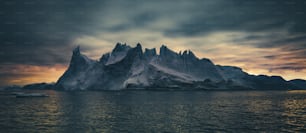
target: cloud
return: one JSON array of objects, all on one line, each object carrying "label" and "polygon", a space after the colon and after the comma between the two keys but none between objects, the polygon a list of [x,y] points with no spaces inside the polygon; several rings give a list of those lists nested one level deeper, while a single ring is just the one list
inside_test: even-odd
[{"label": "cloud", "polygon": [[[69,55],[66,51],[75,46],[74,42],[79,38],[85,36],[97,36],[105,34],[115,34],[127,33],[133,30],[147,34],[152,32],[153,36],[151,38],[156,39],[154,35],[157,31],[161,36],[173,39],[184,38],[188,37],[192,38],[196,36],[200,37],[208,35],[215,32],[246,32],[250,34],[244,38],[236,37],[238,43],[255,45],[259,47],[265,47],[282,45],[286,41],[292,43],[298,41],[302,42],[305,38],[305,21],[303,14],[305,10],[303,7],[304,1],[286,2],[273,0],[267,1],[244,1],[240,0],[236,1],[216,0],[218,1],[199,0],[187,1],[179,0],[175,2],[158,0],[156,1],[141,1],[137,0],[127,1],[102,1],[94,0],[85,2],[80,0],[74,1],[69,0],[61,1],[41,1],[31,0],[26,2],[6,0],[1,6],[2,20],[6,20],[1,25],[1,40],[2,48],[0,53],[7,56],[0,59],[1,63],[18,63],[23,60],[33,62],[30,64],[42,64],[63,63],[69,61]],[[117,35],[112,44],[118,41],[124,41],[122,35]],[[297,31],[303,37],[289,38],[281,39],[285,36],[295,36]],[[251,43],[257,39],[261,40],[266,39],[264,43]],[[54,50],[48,50],[49,48],[58,50],[58,53],[54,53]],[[147,40],[142,40],[138,39],[139,42],[147,42]],[[287,35],[279,35],[286,31]],[[259,37],[258,33],[266,34]],[[54,56],[56,60],[49,60]],[[277,39],[271,40],[272,37]],[[19,7],[17,9],[11,7]]]},{"label": "cloud", "polygon": [[62,75],[67,66],[59,64],[55,64],[51,66],[44,66],[26,65],[22,64],[18,65],[14,64],[15,65],[1,65],[0,68],[0,88],[1,86],[14,85],[22,85],[32,83],[45,82],[49,83],[57,81],[58,77]]},{"label": "cloud", "polygon": [[305,2],[301,0],[294,1],[293,3],[289,3],[285,1],[269,0],[271,1],[260,0],[256,1],[242,0],[238,0],[234,1],[222,1],[214,2],[212,6],[207,8],[202,9],[201,7],[207,3],[203,2],[199,2],[195,8],[199,9],[196,13],[190,14],[194,17],[181,23],[175,29],[171,29],[166,32],[166,35],[170,35],[189,36],[200,35],[211,32],[218,31],[244,31],[249,32],[270,31],[277,30],[280,28],[284,28],[291,32],[300,32],[305,33],[306,26],[305,25],[305,17],[303,17],[305,10],[304,6]]},{"label": "cloud", "polygon": [[[44,1],[30,0],[26,1],[8,0],[2,0],[0,6],[0,19],[3,20],[0,25],[0,66],[11,65],[24,65],[44,67],[51,67],[55,64],[68,65],[73,47],[80,45],[83,52],[87,55],[96,59],[100,58],[102,54],[112,49],[116,42],[124,42],[134,45],[139,42],[148,48],[157,47],[164,43],[176,51],[188,49],[195,51],[198,56],[210,58],[218,64],[242,66],[248,72],[268,74],[274,74],[285,72],[284,76],[304,78],[306,74],[303,67],[306,55],[306,28],[305,7],[306,3],[302,0],[289,1],[269,0],[259,0],[255,1],[249,0],[237,0],[233,1],[223,0],[195,0],[187,1],[183,0],[169,1],[160,0],[150,1],[132,0],[128,1],[124,0],[92,0],[88,1],[76,0],[62,0]],[[298,75],[294,72],[297,67],[300,72]],[[261,65],[267,63],[269,65]]]}]

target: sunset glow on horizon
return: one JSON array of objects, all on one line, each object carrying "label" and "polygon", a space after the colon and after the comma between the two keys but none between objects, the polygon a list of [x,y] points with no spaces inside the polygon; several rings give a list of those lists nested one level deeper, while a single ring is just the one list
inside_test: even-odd
[{"label": "sunset glow on horizon", "polygon": [[[294,70],[290,69],[286,70],[276,68],[284,62],[291,63],[297,60],[292,60],[292,61],[281,58],[272,60],[264,57],[268,54],[274,50],[265,51],[261,49],[251,48],[245,48],[245,50],[241,51],[241,46],[232,47],[225,50],[219,49],[213,52],[209,52],[205,53],[198,50],[193,51],[198,58],[207,58],[212,60],[216,65],[233,66],[241,67],[244,71],[250,74],[257,75],[280,76],[287,80],[298,79],[305,79],[306,70]],[[39,83],[43,82],[50,83],[55,83],[59,78],[68,68],[69,62],[65,65],[60,64],[56,64],[53,66],[46,66],[24,65],[7,65],[6,68],[0,68],[0,71],[12,74],[12,75],[17,74],[11,78],[7,79],[1,79],[1,84],[6,85],[24,85],[34,83]],[[110,50],[105,52],[102,50],[101,54],[94,55],[93,53],[82,53],[86,56],[90,55],[89,58],[93,59],[98,61],[101,56],[106,53],[112,51]],[[168,47],[176,52],[187,50],[188,49],[182,49],[182,47]],[[225,51],[233,51],[233,54],[229,54]],[[262,53],[258,55],[251,55],[257,52]],[[216,47],[220,47],[225,48],[225,46],[213,46]],[[158,52],[160,47],[155,47]],[[305,67],[306,63],[300,65]],[[213,48],[205,48],[208,50]],[[277,52],[276,48],[273,52]],[[239,57],[243,55],[247,57]],[[82,52],[82,46],[80,51]],[[72,50],[70,52],[72,55]],[[295,66],[298,68],[300,66]],[[143,47],[143,49],[147,47]],[[220,55],[222,56],[215,56]],[[135,45],[129,45],[134,46]]]},{"label": "sunset glow on horizon", "polygon": [[220,65],[227,65],[240,67],[246,72],[257,75],[278,75],[287,80],[296,79],[306,79],[306,36],[305,1],[297,0],[291,3],[276,0],[264,1],[238,0],[234,1],[220,0],[213,1],[209,0],[195,0],[189,1],[179,0],[175,2],[158,0],[154,1],[105,1],[93,0],[89,2],[78,0],[71,2],[56,0],[52,3],[45,1],[36,1],[31,4],[12,0],[14,1],[4,1],[1,5],[0,16],[2,20],[0,34],[1,43],[0,56],[0,86],[19,85],[41,82],[56,82],[68,67],[73,48],[79,45],[82,53],[96,61],[105,53],[111,51],[117,42],[126,43],[133,47],[138,43],[142,44],[143,48],[156,48],[158,53],[160,45],[164,44],[176,52],[187,50],[193,51],[198,58],[207,58]]}]

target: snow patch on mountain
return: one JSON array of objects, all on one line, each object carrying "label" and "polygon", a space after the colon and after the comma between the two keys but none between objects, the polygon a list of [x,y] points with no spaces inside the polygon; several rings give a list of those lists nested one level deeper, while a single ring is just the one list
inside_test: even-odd
[{"label": "snow patch on mountain", "polygon": [[122,60],[126,56],[128,51],[129,51],[130,47],[131,46],[127,46],[126,44],[117,43],[116,47],[115,47],[111,53],[109,53],[109,56],[107,62],[104,64],[107,65],[114,64]]},{"label": "snow patch on mountain", "polygon": [[168,74],[178,77],[182,79],[184,80],[182,81],[195,81],[199,79],[197,79],[192,76],[188,74],[179,72],[169,68],[161,66],[162,65],[157,64],[153,61],[149,64],[151,65],[157,69],[159,71],[161,71]]}]

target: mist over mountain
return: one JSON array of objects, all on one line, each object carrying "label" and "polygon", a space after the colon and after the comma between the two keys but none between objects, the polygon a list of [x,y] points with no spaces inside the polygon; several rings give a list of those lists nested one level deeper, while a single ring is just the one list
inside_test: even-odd
[{"label": "mist over mountain", "polygon": [[303,89],[304,79],[298,82],[294,81],[287,81],[278,76],[255,75],[251,75],[245,72],[239,67],[215,65],[211,60],[204,58],[200,59],[194,55],[193,51],[187,50],[177,53],[173,51],[164,45],[161,46],[158,55],[155,48],[151,49],[144,48],[138,43],[136,47],[132,47],[126,44],[117,43],[115,47],[111,52],[103,54],[101,58],[97,61],[89,58],[80,52],[80,47],[76,47],[73,52],[69,67],[64,74],[60,77],[55,85],[55,88],[61,90],[113,90],[136,89],[164,89],[193,90],[197,89],[212,90],[237,89]]}]

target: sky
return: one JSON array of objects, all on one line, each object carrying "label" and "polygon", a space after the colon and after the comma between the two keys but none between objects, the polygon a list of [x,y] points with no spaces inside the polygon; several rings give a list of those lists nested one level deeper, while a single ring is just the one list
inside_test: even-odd
[{"label": "sky", "polygon": [[134,47],[138,42],[147,48],[158,48],[163,44],[177,52],[181,50],[190,49],[200,58],[210,58],[215,64],[237,66],[251,74],[279,75],[288,80],[298,78],[306,80],[306,1],[299,0],[187,0],[88,0],[4,0],[0,0],[0,86],[13,85],[21,85],[39,82],[55,82],[63,73],[69,64],[73,48],[80,44],[81,52],[94,59],[99,59],[103,53],[111,51],[117,42],[127,43]]}]

